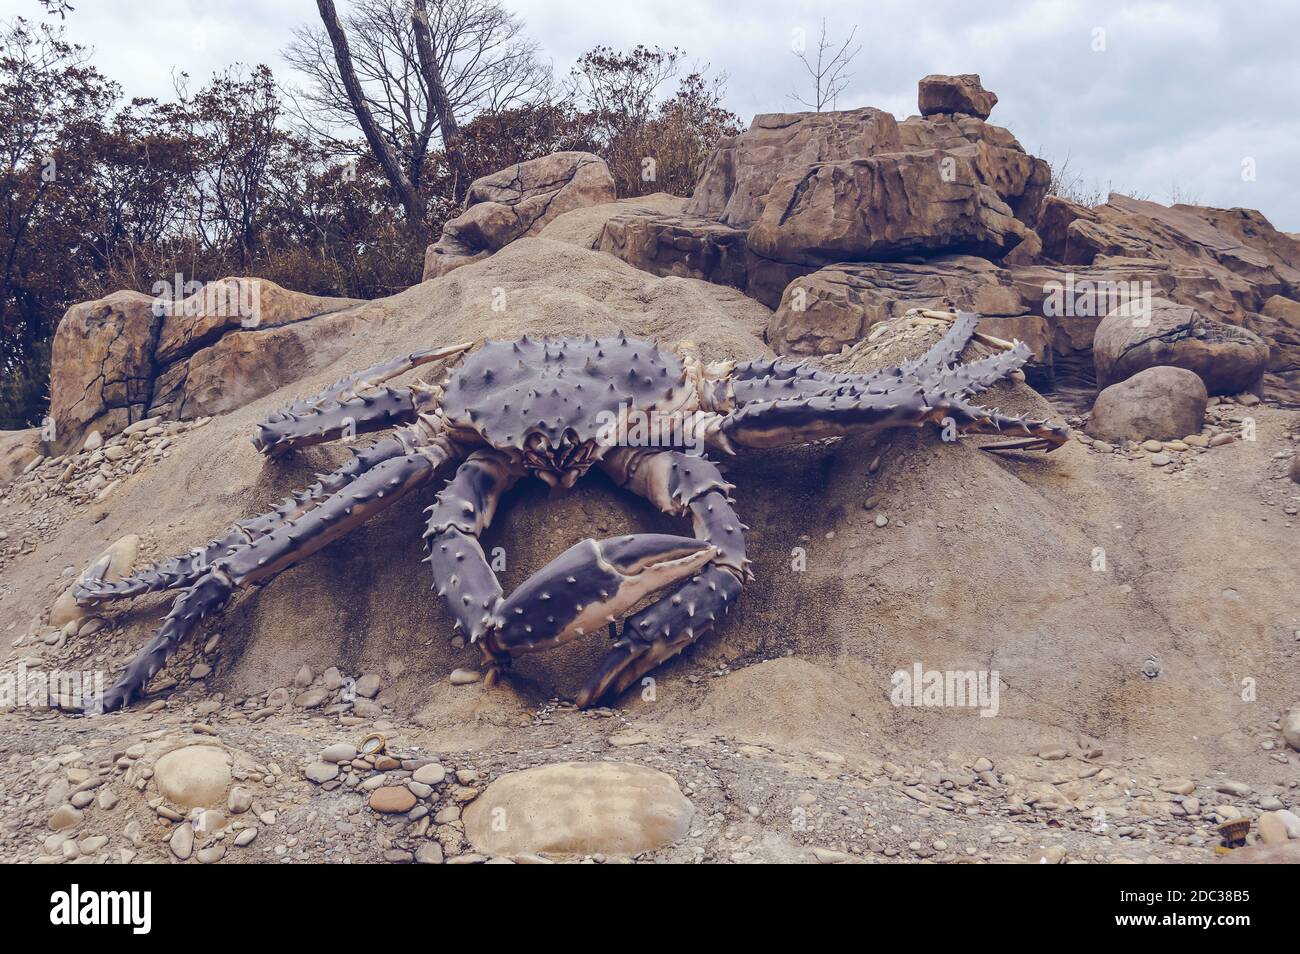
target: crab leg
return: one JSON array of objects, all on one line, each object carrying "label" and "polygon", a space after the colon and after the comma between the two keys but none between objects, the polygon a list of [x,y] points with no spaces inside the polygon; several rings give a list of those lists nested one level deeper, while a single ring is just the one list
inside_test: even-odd
[{"label": "crab leg", "polygon": [[717,550],[713,560],[670,596],[665,597],[628,618],[620,638],[579,692],[577,705],[587,707],[608,694],[619,694],[655,667],[683,651],[725,616],[739,595],[743,582],[751,577],[745,552],[744,527],[734,512],[729,495],[732,488],[712,461],[677,451],[617,448],[600,463],[618,484],[647,498],[667,514],[692,516],[696,536]]},{"label": "crab leg", "polygon": [[522,468],[504,453],[486,449],[472,452],[426,512],[430,514],[424,538],[438,596],[443,598],[455,621],[455,628],[466,632],[472,642],[477,642],[485,633],[502,595],[502,588],[485,555],[479,540],[481,534],[490,524],[501,497],[523,474]]},{"label": "crab leg", "polygon": [[950,397],[940,402],[929,414],[931,420],[940,423],[946,418],[951,418],[961,432],[994,434],[1023,435],[1020,439],[997,444],[985,444],[980,449],[990,451],[1019,450],[1043,450],[1049,453],[1068,442],[1069,431],[1064,426],[1050,424],[1047,420],[1035,421],[1023,416],[1010,416]]},{"label": "crab leg", "polygon": [[79,605],[90,606],[110,600],[137,596],[146,593],[192,585],[218,560],[248,546],[255,540],[304,515],[359,476],[383,461],[409,452],[409,447],[396,437],[389,437],[357,453],[347,463],[329,474],[321,475],[315,484],[283,500],[272,510],[258,517],[236,522],[226,534],[189,553],[169,558],[115,582],[87,578],[75,585],[74,594]]},{"label": "crab leg", "polygon": [[203,575],[180,593],[158,631],[105,694],[96,711],[111,711],[142,695],[147,683],[181,642],[203,618],[223,608],[237,586],[263,583],[342,536],[418,487],[432,480],[439,467],[448,459],[448,452],[439,444],[416,452],[382,461],[309,512],[264,535],[246,547],[217,560]]},{"label": "crab leg", "polygon": [[456,356],[472,347],[467,343],[439,349],[432,349],[395,357],[343,378],[314,395],[273,414],[258,425],[253,444],[260,452],[274,456],[295,448],[336,439],[345,434],[358,434],[413,421],[435,389],[381,387],[381,383],[423,364]]}]

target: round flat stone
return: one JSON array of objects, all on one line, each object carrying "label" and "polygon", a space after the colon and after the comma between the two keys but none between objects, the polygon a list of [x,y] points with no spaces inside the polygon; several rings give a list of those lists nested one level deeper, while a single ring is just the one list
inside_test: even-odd
[{"label": "round flat stone", "polygon": [[376,789],[372,794],[369,801],[370,807],[375,811],[382,813],[402,813],[411,809],[416,803],[416,796],[405,786],[387,786]]},{"label": "round flat stone", "polygon": [[671,775],[637,764],[622,762],[567,762],[511,773],[492,782],[477,799],[465,808],[463,816],[468,837],[479,851],[496,855],[544,854],[551,855],[631,855],[669,845],[686,835],[694,810]]},{"label": "round flat stone", "polygon": [[227,790],[231,783],[231,759],[227,752],[215,746],[203,745],[190,745],[170,751],[159,758],[154,767],[154,778],[160,792],[172,803],[186,808],[224,806]]}]

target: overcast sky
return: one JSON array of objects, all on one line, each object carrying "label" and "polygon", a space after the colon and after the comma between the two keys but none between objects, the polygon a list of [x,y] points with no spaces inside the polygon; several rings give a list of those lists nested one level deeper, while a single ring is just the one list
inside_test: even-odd
[{"label": "overcast sky", "polygon": [[[639,43],[682,47],[693,60],[727,73],[729,106],[747,122],[756,113],[798,109],[790,97],[802,71],[790,48],[796,29],[815,37],[824,16],[835,36],[857,25],[861,50],[838,108],[875,105],[903,118],[916,112],[916,82],[923,74],[977,72],[1001,100],[990,120],[1011,129],[1027,149],[1059,165],[1065,158],[1090,188],[1121,190],[1167,203],[1175,193],[1184,201],[1260,209],[1281,229],[1300,232],[1300,4],[1293,0],[1233,2],[962,2],[958,0],[689,0],[682,2],[611,0],[505,0],[560,73],[596,43],[627,49]],[[66,24],[69,38],[94,48],[93,62],[130,95],[168,96],[173,69],[187,70],[198,81],[231,62],[268,63],[284,81],[291,79],[279,55],[294,26],[318,22],[314,0],[75,0]],[[0,17],[42,17],[37,0],[0,0]]]}]

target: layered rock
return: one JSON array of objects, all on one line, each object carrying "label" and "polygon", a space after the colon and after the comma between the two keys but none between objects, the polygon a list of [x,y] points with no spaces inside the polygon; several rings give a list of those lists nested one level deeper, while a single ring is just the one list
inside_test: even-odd
[{"label": "layered rock", "polygon": [[1161,292],[1173,301],[1195,307],[1209,318],[1246,328],[1265,339],[1272,348],[1265,380],[1267,393],[1290,401],[1300,401],[1300,244],[1293,236],[1277,231],[1259,212],[1245,209],[1218,209],[1186,205],[1166,206],[1112,194],[1105,204],[1090,209],[1054,196],[1044,201],[1037,226],[1045,257],[1065,265],[1128,270],[1162,270],[1166,278]]},{"label": "layered rock", "polygon": [[766,332],[770,344],[777,353],[807,355],[832,353],[865,337],[873,324],[901,316],[912,308],[975,311],[988,316],[1018,316],[1029,311],[1007,272],[987,260],[972,256],[944,256],[921,263],[845,263],[828,266],[795,281],[786,288]]},{"label": "layered rock", "polygon": [[983,120],[987,118],[998,101],[996,94],[983,88],[978,74],[945,75],[933,74],[921,79],[919,83],[919,105],[921,114],[927,117],[939,114],[968,114]]},{"label": "layered rock", "polygon": [[51,417],[55,428],[51,448],[61,451],[76,445],[91,426],[106,434],[116,433],[131,423],[153,415],[194,416],[228,410],[293,381],[335,359],[346,346],[345,337],[356,329],[354,318],[342,313],[359,302],[352,299],[326,298],[289,291],[262,279],[228,279],[211,283],[187,297],[173,301],[126,290],[70,307],[56,330],[51,362]]},{"label": "layered rock", "polygon": [[745,231],[705,218],[671,214],[646,214],[637,209],[611,217],[605,224],[597,247],[655,275],[696,278],[745,290],[748,284],[748,261]]},{"label": "layered rock", "polygon": [[884,260],[949,251],[999,258],[1022,241],[1026,229],[993,189],[982,182],[972,152],[929,150],[922,152],[891,154],[820,164],[778,182],[770,191],[763,215],[749,233],[749,248],[764,258],[819,267],[836,262]]},{"label": "layered rock", "polygon": [[604,161],[587,152],[558,152],[508,167],[474,181],[466,195],[464,212],[444,225],[441,239],[426,250],[423,280],[429,280],[497,251],[518,238],[536,234],[555,217],[578,208],[610,202],[616,198],[614,181]]},{"label": "layered rock", "polygon": [[[876,108],[814,113],[758,115],[746,132],[723,141],[712,153],[683,216],[627,215],[606,224],[611,236],[599,246],[654,274],[684,274],[733,285],[770,307],[777,307],[788,284],[825,265],[844,262],[883,261],[956,252],[1001,258],[1025,241],[1035,255],[1040,244],[1031,230],[1051,177],[1047,163],[1028,154],[1008,131],[985,123],[969,101],[967,110],[951,110],[901,121]],[[958,76],[951,82],[990,106],[997,98]]]},{"label": "layered rock", "polygon": [[1191,306],[1177,304],[1161,297],[1149,302],[1123,306],[1114,310],[1099,325],[1094,338],[1093,353],[1098,388],[1105,388],[1149,368],[1164,366],[1184,368],[1197,374],[1211,395],[1260,391],[1269,356],[1269,347],[1263,339],[1248,330],[1208,319]]}]

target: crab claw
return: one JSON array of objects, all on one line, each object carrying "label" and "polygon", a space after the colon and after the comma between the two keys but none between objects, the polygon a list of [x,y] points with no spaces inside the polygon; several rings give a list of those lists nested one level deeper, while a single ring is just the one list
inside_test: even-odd
[{"label": "crab claw", "polygon": [[539,651],[555,647],[574,637],[599,630],[653,592],[696,573],[717,555],[717,547],[693,538],[656,534],[636,534],[599,541],[586,539],[571,547],[518,587],[509,597],[500,603],[486,639],[489,653],[507,655]]}]

